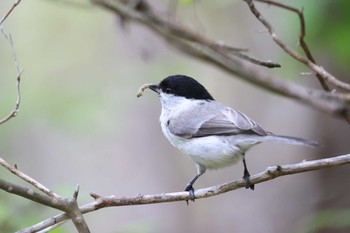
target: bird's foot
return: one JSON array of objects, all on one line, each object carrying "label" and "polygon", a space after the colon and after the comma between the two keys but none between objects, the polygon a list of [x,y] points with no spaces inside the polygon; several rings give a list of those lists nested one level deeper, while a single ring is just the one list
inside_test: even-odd
[{"label": "bird's foot", "polygon": [[[193,184],[188,184],[185,189],[185,191],[188,191],[191,198],[191,202],[192,201],[194,202],[195,200],[194,189],[192,185]],[[187,205],[189,204],[188,200],[186,200]]]},{"label": "bird's foot", "polygon": [[254,190],[254,186],[255,188],[254,184],[251,184],[250,179],[250,175],[247,171],[247,174],[245,171],[243,178],[246,182],[246,184],[245,188],[247,189],[251,188],[249,189]]}]

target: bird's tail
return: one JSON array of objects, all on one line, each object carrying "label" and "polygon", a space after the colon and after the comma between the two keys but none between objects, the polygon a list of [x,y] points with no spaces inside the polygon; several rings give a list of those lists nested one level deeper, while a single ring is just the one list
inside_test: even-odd
[{"label": "bird's tail", "polygon": [[321,146],[320,145],[317,141],[308,140],[300,138],[295,137],[278,135],[271,134],[263,137],[265,141],[278,142],[289,144],[306,146],[314,148],[317,147]]}]

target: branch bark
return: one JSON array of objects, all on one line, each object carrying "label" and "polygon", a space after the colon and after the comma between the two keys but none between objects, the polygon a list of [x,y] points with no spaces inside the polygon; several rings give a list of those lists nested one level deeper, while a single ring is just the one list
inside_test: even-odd
[{"label": "branch bark", "polygon": [[[106,196],[102,196],[92,193],[90,194],[95,200],[92,202],[84,205],[80,207],[80,212],[84,214],[98,210],[103,208],[121,206],[152,204],[191,200],[191,197],[188,192],[175,192],[171,193],[151,194],[142,195],[142,194],[132,197],[118,197],[114,195]],[[271,166],[267,168],[261,173],[251,176],[250,180],[251,184],[256,184],[264,182],[283,176],[328,168],[336,167],[347,164],[350,164],[350,154],[340,156],[310,161],[304,161],[295,164]],[[239,179],[231,182],[196,190],[195,193],[196,199],[199,199],[211,197],[241,188],[245,188],[247,182],[243,179]],[[65,212],[47,219],[37,224],[17,232],[22,233],[37,232],[69,219],[69,217]]]},{"label": "branch bark", "polygon": [[47,196],[55,198],[61,198],[59,195],[53,192],[49,189],[34,179],[27,175],[22,172],[15,167],[12,166],[3,159],[0,156],[0,165],[2,166],[18,177],[32,185],[47,195]]}]

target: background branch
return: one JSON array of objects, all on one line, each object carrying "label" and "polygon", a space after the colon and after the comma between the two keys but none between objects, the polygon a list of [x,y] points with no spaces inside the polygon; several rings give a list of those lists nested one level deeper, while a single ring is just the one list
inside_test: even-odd
[{"label": "background branch", "polygon": [[[270,4],[290,11],[295,13],[299,16],[300,26],[300,30],[299,41],[300,45],[308,58],[306,58],[300,55],[296,52],[291,49],[281,40],[280,40],[272,26],[262,15],[257,9],[254,4],[252,0],[244,0],[248,5],[251,11],[256,17],[268,30],[273,40],[288,54],[294,58],[307,66],[316,73],[316,76],[324,90],[328,92],[331,90],[326,81],[330,82],[337,87],[345,91],[349,94],[350,92],[350,84],[342,82],[326,71],[324,68],[317,65],[304,39],[306,34],[305,22],[304,19],[303,12],[295,8],[288,6],[284,4],[275,2],[270,0],[255,0],[257,1]],[[343,116],[347,123],[350,124],[350,115],[347,114]]]},{"label": "background branch", "polygon": [[[295,13],[299,16],[300,26],[300,30],[299,43],[306,55],[308,57],[306,58],[300,55],[296,52],[291,49],[281,40],[280,40],[272,26],[262,15],[257,9],[254,4],[252,0],[244,0],[248,5],[251,11],[256,17],[268,30],[273,40],[288,54],[294,58],[307,66],[316,73],[316,76],[321,84],[324,90],[331,91],[330,87],[328,86],[327,81],[331,83],[336,87],[350,94],[350,84],[341,81],[325,70],[324,68],[317,65],[304,39],[306,32],[304,18],[302,11],[284,4],[268,0],[255,0],[257,1],[270,4],[290,11]],[[349,113],[343,116],[346,121],[350,124],[350,118]]]},{"label": "background branch", "polygon": [[12,12],[17,6],[21,1],[22,0],[16,0],[12,6],[3,17],[0,22],[0,25],[2,25],[2,24]]},{"label": "background branch", "polygon": [[[271,5],[293,12],[298,15],[300,25],[299,44],[303,50],[307,58],[314,64],[316,64],[315,58],[313,56],[305,40],[306,32],[306,26],[303,12],[302,8],[301,10],[281,3],[269,0],[256,0],[254,1],[265,3]],[[350,84],[343,82],[331,75],[322,72],[322,67],[317,68],[313,66],[303,59],[300,60],[296,58],[296,59],[309,66],[310,69],[314,70],[319,81],[324,90],[329,91],[333,90],[328,86],[327,81],[334,85],[336,87],[342,90],[346,91],[350,91]],[[251,9],[255,8],[252,1],[248,0],[247,2]],[[257,19],[261,20],[261,15],[259,12]],[[263,24],[271,29],[271,25],[266,25],[265,22]],[[287,46],[282,46],[283,49]],[[294,57],[294,54],[289,54]]]},{"label": "background branch", "polygon": [[[114,13],[119,16],[141,24],[149,28],[174,47],[185,53],[190,55],[197,59],[203,60],[215,65],[231,74],[243,79],[256,85],[274,92],[294,99],[333,116],[342,117],[350,120],[350,107],[349,103],[350,94],[329,93],[319,90],[311,89],[296,85],[257,69],[257,67],[237,57],[230,56],[227,50],[220,49],[216,46],[213,46],[215,43],[204,37],[196,34],[174,22],[160,13],[156,13],[146,1],[138,1],[139,5],[133,8],[121,1],[99,0],[92,0],[92,2]],[[333,79],[334,77],[322,68],[316,65],[307,59],[299,55],[287,47],[278,39],[276,40],[288,53],[293,55],[297,60],[302,61],[310,67],[317,73],[321,74],[324,79]],[[272,32],[272,37],[276,38],[276,34]],[[267,23],[268,29],[270,24]]]},{"label": "background branch", "polygon": [[[268,0],[256,0],[256,1],[279,7],[286,10],[293,12],[298,15],[300,26],[299,43],[301,47],[305,53],[308,59],[315,64],[316,64],[315,60],[312,55],[305,41],[306,31],[305,22],[304,18],[303,11],[298,9],[281,3]],[[274,33],[272,27],[267,21],[263,19],[261,15],[256,9],[252,1],[246,1],[253,13],[259,20],[260,21],[267,27],[270,34]],[[291,49],[286,49],[286,45],[281,46],[282,42],[276,37],[271,37],[275,40],[277,40],[277,44],[279,44],[281,48],[285,50],[288,54],[305,64],[305,60],[299,60],[300,58],[299,57],[295,57],[295,54],[291,53],[289,53]],[[319,73],[315,73],[320,83],[324,90],[329,91],[331,91],[330,87],[329,87],[324,78]]]},{"label": "background branch", "polygon": [[7,35],[3,28],[2,24],[12,12],[21,1],[22,0],[17,0],[6,14],[5,14],[0,22],[0,29],[1,33],[9,44],[12,51],[14,61],[17,73],[17,85],[16,83],[17,98],[16,103],[14,108],[10,114],[4,118],[0,120],[0,125],[6,122],[12,118],[15,117],[19,110],[21,98],[20,91],[20,87],[21,75],[23,70],[20,70],[17,58],[16,52],[11,35],[9,34]]}]

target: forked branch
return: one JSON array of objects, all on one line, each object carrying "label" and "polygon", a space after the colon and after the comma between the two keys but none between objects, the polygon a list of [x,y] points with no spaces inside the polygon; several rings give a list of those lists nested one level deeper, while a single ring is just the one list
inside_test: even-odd
[{"label": "forked branch", "polygon": [[[328,114],[333,116],[342,117],[350,120],[350,93],[327,92],[320,90],[306,88],[283,80],[283,78],[277,77],[267,73],[252,64],[252,62],[239,56],[232,56],[231,51],[218,47],[216,43],[205,37],[194,33],[184,26],[171,20],[164,14],[156,12],[145,0],[137,0],[137,5],[133,7],[125,1],[111,0],[93,0],[91,1],[121,17],[143,25],[151,30],[165,40],[168,44],[193,57],[210,63],[228,72],[236,77],[241,78],[258,86],[274,92],[294,99]],[[266,26],[271,29],[271,34],[274,39],[282,48],[299,61],[304,63],[325,80],[333,80],[336,78],[319,66],[315,64],[307,58],[298,54],[286,46],[277,36],[273,29],[267,21],[262,19]],[[251,5],[252,1],[246,0]],[[255,12],[258,16],[261,14]]]},{"label": "forked branch", "polygon": [[[84,214],[98,210],[103,208],[119,206],[139,205],[163,203],[181,201],[191,200],[191,197],[188,192],[175,192],[171,193],[152,194],[144,195],[140,194],[132,197],[119,197],[114,195],[106,196],[102,196],[92,193],[90,194],[95,200],[87,204],[80,207],[80,212]],[[350,154],[346,154],[346,155],[310,161],[304,161],[295,164],[271,166],[265,169],[265,171],[250,177],[251,184],[256,184],[264,182],[283,176],[328,168],[336,167],[347,164],[350,164]],[[199,199],[211,197],[241,188],[245,188],[247,182],[243,179],[239,179],[231,182],[197,190],[195,192],[196,199]],[[68,215],[64,213],[56,215],[28,228],[18,231],[21,233],[37,232],[69,219]]]},{"label": "forked branch", "polygon": [[305,43],[306,29],[304,15],[302,10],[289,6],[285,4],[269,0],[255,0],[255,1],[264,3],[278,7],[292,12],[297,14],[300,23],[299,44],[303,50],[306,56],[306,58],[300,55],[288,47],[277,35],[271,24],[265,19],[255,6],[254,0],[244,0],[248,5],[251,11],[256,17],[268,30],[273,40],[288,54],[294,58],[307,66],[316,73],[315,74],[324,90],[329,91],[333,91],[326,82],[329,82],[335,86],[335,87],[345,91],[350,92],[350,84],[343,82],[336,78],[331,74],[327,72],[324,68],[317,65],[315,60],[306,42]]}]

